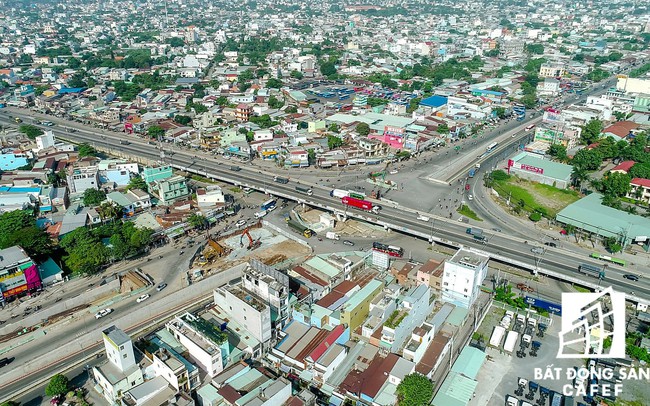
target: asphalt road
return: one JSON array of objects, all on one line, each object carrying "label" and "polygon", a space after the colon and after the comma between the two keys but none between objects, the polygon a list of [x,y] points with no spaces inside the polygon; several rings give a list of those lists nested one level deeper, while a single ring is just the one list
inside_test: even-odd
[{"label": "asphalt road", "polygon": [[[524,243],[523,239],[501,233],[488,234],[489,243],[485,245],[477,242],[469,235],[465,233],[466,225],[450,219],[434,216],[432,222],[426,224],[416,219],[418,213],[403,206],[392,207],[384,203],[380,215],[374,215],[345,207],[339,199],[330,197],[329,193],[331,189],[316,185],[309,185],[313,191],[313,196],[304,195],[296,190],[297,182],[292,180],[287,184],[273,183],[273,173],[260,170],[252,165],[223,160],[199,152],[176,148],[169,144],[163,144],[166,162],[208,175],[217,179],[249,186],[275,194],[280,194],[311,205],[324,208],[328,207],[380,225],[389,224],[391,228],[407,233],[417,232],[423,235],[431,235],[445,244],[456,247],[460,244],[483,251],[495,258],[544,273],[549,271],[587,282],[593,285],[597,284],[599,280],[577,273],[578,265],[582,262],[602,267],[603,263],[590,261],[585,255],[562,249],[548,248],[543,255],[532,254],[530,245]],[[57,136],[79,142],[89,142],[102,149],[108,149],[116,153],[160,161],[160,151],[155,147],[133,136],[114,133],[101,133],[97,130],[89,130],[80,124],[64,122],[66,126],[78,128],[75,133],[67,133],[59,126],[50,127]],[[627,292],[631,299],[646,302],[650,299],[650,287],[646,278],[642,278],[639,282],[632,283],[621,277],[635,268],[633,273],[640,274],[635,264],[629,264],[627,271],[613,266],[608,267],[605,283],[620,291]],[[230,170],[230,165],[237,165],[242,169],[237,172]],[[128,140],[131,144],[121,145],[120,140]],[[10,122],[10,118],[4,118],[0,121]],[[14,115],[27,116],[13,111]],[[51,121],[61,122],[51,117]]]}]

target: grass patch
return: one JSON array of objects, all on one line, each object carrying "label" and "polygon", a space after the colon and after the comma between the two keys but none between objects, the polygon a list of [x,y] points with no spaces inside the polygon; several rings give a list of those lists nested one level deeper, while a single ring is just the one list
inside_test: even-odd
[{"label": "grass patch", "polygon": [[193,174],[195,175],[191,175],[191,179],[195,180],[196,181],[202,182],[204,183],[217,184],[217,182],[211,179],[199,175]]},{"label": "grass patch", "polygon": [[231,187],[229,190],[234,193],[238,193],[241,192],[242,189],[238,187]]},{"label": "grass patch", "polygon": [[576,291],[582,293],[590,293],[592,292],[591,289],[586,288],[578,285],[575,285],[573,286]]},{"label": "grass patch", "polygon": [[572,190],[561,189],[548,185],[530,181],[512,176],[502,180],[495,180],[493,185],[496,191],[505,199],[510,198],[510,202],[511,206],[519,206],[524,210],[530,212],[539,211],[547,217],[551,218],[555,218],[556,214],[568,205],[577,201],[580,197],[578,193]]},{"label": "grass patch", "polygon": [[457,211],[459,213],[467,217],[477,221],[483,221],[477,214],[466,205],[462,205]]}]

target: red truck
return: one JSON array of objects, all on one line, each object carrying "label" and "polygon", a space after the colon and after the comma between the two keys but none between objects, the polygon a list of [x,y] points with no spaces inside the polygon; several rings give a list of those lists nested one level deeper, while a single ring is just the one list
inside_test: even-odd
[{"label": "red truck", "polygon": [[380,211],[380,206],[374,205],[371,202],[350,197],[345,196],[341,200],[344,205],[355,207],[366,211],[370,211],[376,214]]}]

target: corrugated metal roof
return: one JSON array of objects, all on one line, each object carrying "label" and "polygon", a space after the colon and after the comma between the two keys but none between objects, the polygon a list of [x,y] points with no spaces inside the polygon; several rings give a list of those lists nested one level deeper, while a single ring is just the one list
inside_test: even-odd
[{"label": "corrugated metal roof", "polygon": [[451,371],[459,373],[476,380],[478,373],[486,358],[486,354],[477,348],[471,347],[465,347],[453,365]]},{"label": "corrugated metal roof", "polygon": [[557,221],[561,222],[565,224],[570,224],[581,229],[592,232],[605,237],[615,237],[619,238],[623,235],[629,239],[633,239],[637,237],[650,237],[650,219],[637,215],[632,214],[606,206],[601,205],[602,195],[597,193],[593,193],[568,206],[558,213],[556,217]]}]

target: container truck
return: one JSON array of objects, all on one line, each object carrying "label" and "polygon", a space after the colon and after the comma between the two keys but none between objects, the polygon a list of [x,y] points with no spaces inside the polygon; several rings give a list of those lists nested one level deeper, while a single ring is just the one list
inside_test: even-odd
[{"label": "container truck", "polygon": [[347,206],[355,207],[363,210],[372,212],[376,214],[379,212],[380,207],[372,204],[371,202],[350,197],[342,197],[342,203]]},{"label": "container truck", "polygon": [[466,234],[469,234],[475,236],[482,236],[483,234],[482,229],[473,227],[472,229],[471,227],[466,229]]},{"label": "container truck", "polygon": [[313,192],[311,188],[302,186],[296,186],[296,191],[312,196],[313,194]]},{"label": "container truck", "polygon": [[278,177],[280,176],[275,176],[274,179],[274,181],[278,183],[286,184],[290,181],[289,180],[288,178]]},{"label": "container truck", "polygon": [[504,346],[504,350],[507,352],[511,353],[513,352],[518,340],[519,335],[520,334],[514,331],[510,331],[507,336],[506,339]]},{"label": "container truck", "polygon": [[333,197],[341,198],[346,197],[348,196],[348,192],[343,190],[337,189],[333,189],[335,190],[330,191],[330,196]]},{"label": "container truck", "polygon": [[327,231],[326,236],[327,239],[336,240],[338,241],[340,238],[340,237],[337,233],[333,232],[328,232]]},{"label": "container truck", "polygon": [[287,224],[296,231],[301,234],[306,238],[310,238],[313,234],[312,230],[295,221],[291,219],[289,219],[288,221],[287,219]]},{"label": "container truck", "polygon": [[500,345],[506,330],[505,329],[504,327],[500,326],[495,326],[491,337],[489,343],[492,346],[498,348]]}]

